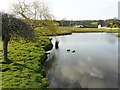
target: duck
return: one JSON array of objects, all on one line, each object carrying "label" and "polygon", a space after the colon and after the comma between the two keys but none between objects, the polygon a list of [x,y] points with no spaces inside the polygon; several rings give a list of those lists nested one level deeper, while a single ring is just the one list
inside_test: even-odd
[{"label": "duck", "polygon": [[67,51],[70,51],[70,49],[67,49]]},{"label": "duck", "polygon": [[74,53],[76,51],[74,50],[71,52]]}]

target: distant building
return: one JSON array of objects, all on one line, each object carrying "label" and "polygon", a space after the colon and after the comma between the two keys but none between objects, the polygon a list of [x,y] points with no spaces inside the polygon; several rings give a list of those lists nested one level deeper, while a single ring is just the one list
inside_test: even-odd
[{"label": "distant building", "polygon": [[58,23],[53,24],[56,26],[57,26],[61,25]]},{"label": "distant building", "polygon": [[85,27],[82,25],[76,25],[73,27]]},{"label": "distant building", "polygon": [[101,28],[101,25],[99,23],[98,28]]}]

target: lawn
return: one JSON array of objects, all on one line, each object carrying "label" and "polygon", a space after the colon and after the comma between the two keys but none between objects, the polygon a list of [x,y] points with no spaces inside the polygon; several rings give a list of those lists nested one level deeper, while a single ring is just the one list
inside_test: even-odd
[{"label": "lawn", "polygon": [[115,33],[118,33],[118,29],[104,28],[83,28],[69,27],[57,27],[50,30],[50,29],[45,30],[47,29],[43,27],[38,27],[34,29],[37,30],[35,31],[42,33],[42,34],[51,36],[56,35],[64,35],[74,33],[84,33],[97,32],[99,33],[100,32]]},{"label": "lawn", "polygon": [[44,50],[46,46],[51,45],[51,43],[49,37],[45,36],[39,36],[37,41],[28,41],[20,39],[16,40],[13,40],[13,39],[9,42],[8,49],[8,59],[9,61],[0,60],[1,64],[2,62],[2,68],[1,66],[2,72],[2,88],[40,88],[45,89],[43,88],[49,87],[48,81],[46,77],[45,76],[45,72],[42,65],[43,60],[46,58],[45,50]]},{"label": "lawn", "polygon": [[85,33],[89,32],[87,33],[92,32],[110,32],[117,33],[118,31],[118,29],[104,28],[83,28],[69,27],[58,27],[59,30],[62,30],[74,32],[85,32]]}]

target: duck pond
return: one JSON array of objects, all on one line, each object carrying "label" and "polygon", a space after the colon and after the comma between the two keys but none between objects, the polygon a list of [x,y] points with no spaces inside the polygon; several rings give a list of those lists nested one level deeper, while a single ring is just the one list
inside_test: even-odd
[{"label": "duck pond", "polygon": [[55,44],[55,41],[58,40],[59,42],[59,48],[57,49],[56,50],[54,46],[49,56],[49,59],[51,60],[47,60],[44,66],[45,66],[46,72],[46,76],[48,79],[51,86],[51,87],[56,88],[118,88],[118,43],[119,38],[117,36],[116,38],[116,33],[73,33],[72,35],[54,36],[50,37],[52,38],[52,43]]}]

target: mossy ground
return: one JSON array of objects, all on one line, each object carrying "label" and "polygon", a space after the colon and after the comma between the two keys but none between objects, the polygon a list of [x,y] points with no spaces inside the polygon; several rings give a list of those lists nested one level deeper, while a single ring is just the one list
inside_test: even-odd
[{"label": "mossy ground", "polygon": [[2,76],[2,88],[40,88],[44,89],[49,86],[47,79],[47,78],[44,77],[45,73],[44,69],[42,68],[42,64],[41,64],[44,57],[46,57],[45,52],[45,50],[43,48],[47,45],[51,43],[49,39],[49,37],[45,36],[38,36],[39,40],[32,42],[24,40],[19,39],[17,40],[12,40],[9,42],[8,49],[8,61],[4,61],[3,59],[0,60],[1,64]]}]

